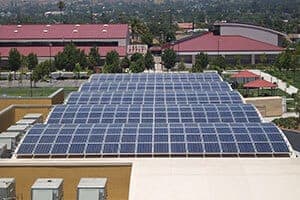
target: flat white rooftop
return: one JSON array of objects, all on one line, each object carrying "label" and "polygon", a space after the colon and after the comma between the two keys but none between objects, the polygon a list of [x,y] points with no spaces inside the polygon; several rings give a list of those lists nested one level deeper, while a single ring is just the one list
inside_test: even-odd
[{"label": "flat white rooftop", "polygon": [[97,166],[132,165],[129,196],[129,200],[197,200],[201,199],[210,200],[290,200],[300,199],[300,158],[101,158],[103,159],[95,158],[83,159],[17,159],[3,160],[0,164],[0,166],[9,166],[13,165],[20,166],[30,166],[34,165],[45,166]]}]

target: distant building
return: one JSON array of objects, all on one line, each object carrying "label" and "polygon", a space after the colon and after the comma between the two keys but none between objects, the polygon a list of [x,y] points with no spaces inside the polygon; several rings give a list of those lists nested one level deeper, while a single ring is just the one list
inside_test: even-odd
[{"label": "distant building", "polygon": [[37,54],[39,61],[41,61],[52,58],[59,52],[62,51],[65,45],[72,42],[79,48],[85,51],[85,53],[89,53],[89,49],[94,46],[98,46],[101,57],[104,58],[109,51],[116,50],[122,58],[127,55],[127,47],[129,43],[129,30],[127,24],[61,24],[59,25],[4,25],[0,26],[0,53],[3,61],[7,60],[9,52],[11,48],[16,48],[21,54],[26,55],[33,53]]},{"label": "distant building", "polygon": [[171,48],[179,54],[179,59],[183,59],[187,63],[194,63],[196,55],[202,52],[208,54],[209,57],[224,56],[227,62],[233,64],[236,60],[238,56],[242,64],[255,64],[260,62],[262,55],[266,55],[268,63],[272,63],[277,58],[275,57],[285,49],[280,46],[283,35],[278,32],[263,28],[250,25],[242,25],[238,24],[230,26],[225,25],[229,23],[220,23],[215,25],[213,31],[194,35],[190,37],[179,40],[165,47],[166,48]]},{"label": "distant building", "polygon": [[291,41],[296,42],[300,41],[300,34],[288,34],[288,38],[289,37]]},{"label": "distant building", "polygon": [[194,27],[193,23],[189,23],[185,22],[186,23],[177,23],[177,25],[180,31],[187,32],[191,31],[195,28]]},{"label": "distant building", "polygon": [[221,22],[219,23],[215,23],[214,26],[214,32],[218,35],[226,36],[227,35],[238,35],[250,38],[259,41],[278,46],[283,46],[284,39],[288,39],[287,35],[283,33],[270,29],[264,27],[246,24],[236,23],[225,23]]}]

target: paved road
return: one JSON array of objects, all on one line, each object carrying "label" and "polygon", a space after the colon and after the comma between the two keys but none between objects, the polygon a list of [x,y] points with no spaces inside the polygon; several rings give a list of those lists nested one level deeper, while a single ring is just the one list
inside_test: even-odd
[{"label": "paved road", "polygon": [[[83,83],[87,81],[88,80],[54,80],[50,83],[46,82],[40,82],[36,83],[36,86],[39,87],[78,87]],[[0,81],[0,87],[4,88],[7,87],[30,87],[30,81],[26,80],[23,80],[21,85],[18,80],[12,81],[10,84],[9,82],[4,80],[5,81]]]}]

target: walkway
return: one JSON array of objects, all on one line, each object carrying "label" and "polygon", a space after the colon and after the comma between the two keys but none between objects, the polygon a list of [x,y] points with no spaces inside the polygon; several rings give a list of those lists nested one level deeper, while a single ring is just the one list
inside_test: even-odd
[{"label": "walkway", "polygon": [[289,113],[284,113],[284,114],[278,117],[264,117],[264,121],[268,122],[272,122],[274,119],[283,118],[294,117],[298,117],[298,114],[294,112],[287,112]]},{"label": "walkway", "polygon": [[275,82],[277,83],[279,89],[280,89],[291,95],[298,92],[298,89],[295,87],[291,85],[290,84],[287,88],[287,83],[282,81],[283,80],[278,79],[278,78],[266,73],[261,71],[262,70],[248,70],[250,71],[258,75],[259,75],[265,79],[263,80],[266,80],[272,82],[272,83]]}]

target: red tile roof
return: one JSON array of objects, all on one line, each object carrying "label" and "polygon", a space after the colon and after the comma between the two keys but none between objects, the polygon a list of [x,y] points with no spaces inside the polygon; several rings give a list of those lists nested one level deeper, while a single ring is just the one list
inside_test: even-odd
[{"label": "red tile roof", "polygon": [[[37,54],[38,57],[50,57],[50,47],[17,47],[16,49],[23,55],[27,55],[31,53],[33,53]],[[104,57],[109,52],[113,50],[116,50],[119,54],[122,57],[126,56],[126,47],[120,46],[116,47],[99,47],[98,46],[100,55]],[[11,47],[0,47],[0,55],[3,57],[8,57]],[[53,46],[52,48],[51,46],[51,56],[55,56],[58,52],[62,52],[64,47],[57,47]],[[80,48],[82,50],[84,50],[86,54],[90,52],[89,51],[91,47],[77,47]]]},{"label": "red tile roof", "polygon": [[255,74],[252,72],[245,70],[246,71],[241,71],[237,73],[232,75],[231,77],[234,78],[256,78],[260,77],[259,75]]},{"label": "red tile roof", "polygon": [[0,25],[0,40],[23,40],[27,39],[36,40],[61,39],[111,39],[111,38],[115,39],[126,38],[128,35],[128,25],[126,24],[82,24],[78,25],[72,24],[61,24],[57,25]]},{"label": "red tile roof", "polygon": [[244,88],[276,88],[277,86],[277,84],[272,83],[268,81],[260,79],[257,80],[253,81],[252,81],[248,83],[244,84]]},{"label": "red tile roof", "polygon": [[246,37],[240,36],[225,36],[215,35],[210,32],[190,39],[186,39],[171,46],[175,51],[184,52],[215,52],[222,51],[220,52],[237,51],[283,51],[284,49],[280,47],[266,43],[251,39]]}]

